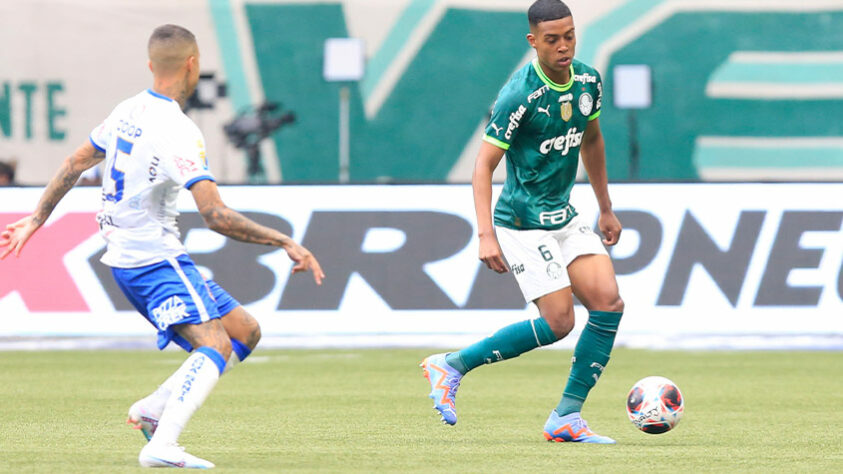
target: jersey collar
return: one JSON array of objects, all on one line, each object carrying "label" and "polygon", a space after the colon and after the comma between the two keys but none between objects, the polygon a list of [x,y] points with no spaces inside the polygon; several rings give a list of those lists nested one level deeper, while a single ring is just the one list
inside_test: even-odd
[{"label": "jersey collar", "polygon": [[573,62],[570,66],[570,80],[566,84],[562,85],[558,84],[553,81],[547,76],[539,65],[538,58],[534,58],[532,62],[533,67],[540,79],[551,89],[560,92],[564,92],[571,88],[574,81],[574,73]]},{"label": "jersey collar", "polygon": [[173,102],[173,99],[158,93],[149,88],[147,91],[149,94],[155,97],[171,102]]}]

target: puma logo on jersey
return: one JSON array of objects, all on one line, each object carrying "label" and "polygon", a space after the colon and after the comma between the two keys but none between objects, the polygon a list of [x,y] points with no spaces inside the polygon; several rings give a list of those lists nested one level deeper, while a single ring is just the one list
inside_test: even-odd
[{"label": "puma logo on jersey", "polygon": [[500,127],[493,123],[491,123],[490,126],[494,129],[496,137],[497,136],[499,136],[499,134],[503,129],[503,127]]},{"label": "puma logo on jersey", "polygon": [[549,118],[551,115],[549,109],[550,107],[543,108],[539,106],[537,109],[538,112],[545,113]]}]

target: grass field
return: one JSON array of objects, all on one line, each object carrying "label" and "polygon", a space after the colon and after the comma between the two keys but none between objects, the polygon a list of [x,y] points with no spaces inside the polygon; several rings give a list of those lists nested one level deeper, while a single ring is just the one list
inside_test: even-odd
[{"label": "grass field", "polygon": [[[416,363],[428,350],[257,350],[252,359],[225,376],[180,439],[190,452],[215,462],[219,472],[565,472],[843,472],[843,352],[664,352],[618,349],[583,411],[593,430],[617,438],[615,446],[578,445],[546,442],[541,435],[542,424],[558,400],[569,367],[570,351],[539,350],[493,366],[479,368],[464,380],[458,396],[459,423],[452,428],[441,424],[431,408],[427,386]],[[0,472],[138,472],[137,457],[143,437],[123,424],[128,406],[165,378],[184,358],[183,353],[142,351],[88,352],[0,352]],[[636,379],[653,374],[669,376],[681,387],[686,400],[686,413],[676,430],[662,435],[647,435],[636,430],[625,416],[625,395]]]}]

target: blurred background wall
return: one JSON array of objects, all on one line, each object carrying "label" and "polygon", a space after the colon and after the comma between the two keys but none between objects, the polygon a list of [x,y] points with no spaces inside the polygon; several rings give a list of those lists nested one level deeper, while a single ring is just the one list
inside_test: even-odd
[{"label": "blurred background wall", "polygon": [[[524,37],[528,30],[525,12],[531,0],[398,0],[292,1],[275,0],[5,0],[0,3],[0,157],[0,161],[16,162],[16,181],[21,184],[44,184],[63,157],[79,145],[117,102],[151,85],[144,46],[154,26],[176,22],[194,31],[200,43],[203,79],[189,113],[205,133],[212,170],[223,183],[330,183],[339,181],[339,90],[346,85],[350,90],[350,182],[467,182],[491,105],[510,74],[534,55]],[[577,58],[602,72],[606,94],[601,122],[607,145],[609,175],[614,180],[841,180],[843,168],[843,1],[815,1],[569,0],[578,30]],[[355,37],[365,40],[366,72],[362,80],[348,84],[324,81],[324,40],[338,37]],[[617,106],[618,66],[642,65],[652,79],[644,86],[653,100],[639,109]],[[251,167],[245,150],[254,144]]]}]

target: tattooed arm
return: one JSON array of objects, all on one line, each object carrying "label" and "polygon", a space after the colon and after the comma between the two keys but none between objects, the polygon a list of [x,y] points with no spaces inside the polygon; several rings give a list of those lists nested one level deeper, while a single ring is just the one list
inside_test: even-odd
[{"label": "tattooed arm", "polygon": [[259,224],[249,219],[238,212],[227,207],[222,200],[215,182],[208,180],[203,180],[192,185],[190,189],[200,213],[209,229],[239,241],[282,247],[295,263],[291,273],[297,273],[303,271],[312,270],[317,284],[321,284],[324,274],[318,262],[309,250],[298,244],[290,237],[274,229]]},{"label": "tattooed arm", "polygon": [[6,226],[5,230],[0,234],[0,260],[12,253],[17,257],[29,239],[44,223],[67,192],[74,186],[82,172],[98,164],[104,158],[104,154],[93,147],[91,142],[87,141],[72,154],[66,158],[54,176],[47,185],[33,214]]}]

